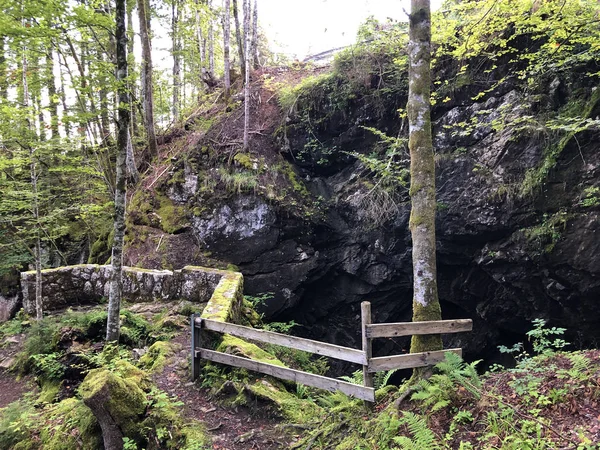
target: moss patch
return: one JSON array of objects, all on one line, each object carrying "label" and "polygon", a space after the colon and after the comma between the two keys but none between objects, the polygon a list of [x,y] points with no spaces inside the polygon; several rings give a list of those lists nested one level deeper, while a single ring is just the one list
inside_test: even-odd
[{"label": "moss patch", "polygon": [[285,367],[285,364],[271,354],[260,348],[256,345],[235,337],[228,335],[223,335],[222,341],[217,348],[217,351],[231,354],[236,356],[240,356],[258,361],[275,365]]},{"label": "moss patch", "polygon": [[119,425],[125,436],[135,438],[139,437],[141,431],[139,425],[139,418],[144,414],[146,401],[146,397],[144,393],[136,383],[132,380],[122,378],[105,369],[94,369],[88,374],[79,388],[79,392],[84,402],[90,400],[96,396],[105,394],[101,391],[108,393],[105,405],[113,418]]},{"label": "moss patch", "polygon": [[139,359],[140,366],[151,373],[161,370],[165,365],[169,356],[173,354],[174,350],[170,343],[163,341],[157,341],[149,347],[148,351]]},{"label": "moss patch", "polygon": [[236,318],[238,311],[236,311],[241,304],[243,297],[243,278],[242,274],[234,272],[226,272],[223,276],[214,291],[207,305],[202,314],[202,319],[207,319],[224,322],[232,322],[237,323]]}]

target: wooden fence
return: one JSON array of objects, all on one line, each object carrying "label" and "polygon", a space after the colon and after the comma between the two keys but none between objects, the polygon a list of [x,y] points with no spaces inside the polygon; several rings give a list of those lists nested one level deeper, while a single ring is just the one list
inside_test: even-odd
[{"label": "wooden fence", "polygon": [[[361,309],[362,350],[360,350],[283,334],[214,320],[206,319],[193,315],[191,319],[192,343],[192,380],[199,376],[200,359],[252,370],[279,378],[331,391],[337,390],[354,397],[371,402],[375,402],[375,396],[372,373],[394,369],[405,369],[433,365],[443,360],[446,352],[462,354],[462,350],[458,348],[437,351],[379,357],[372,358],[372,340],[376,338],[384,338],[415,335],[440,334],[472,331],[472,321],[468,319],[398,323],[385,323],[375,324],[371,323],[371,308],[369,302],[362,302]],[[203,331],[210,331],[234,336],[258,342],[273,344],[362,365],[363,369],[363,386],[339,380],[215,351],[203,347]]]}]

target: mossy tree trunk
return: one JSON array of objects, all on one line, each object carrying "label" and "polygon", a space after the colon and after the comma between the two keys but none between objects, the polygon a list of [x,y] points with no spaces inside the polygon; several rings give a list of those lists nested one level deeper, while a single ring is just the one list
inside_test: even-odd
[{"label": "mossy tree trunk", "polygon": [[122,276],[122,265],[125,228],[126,173],[127,143],[128,145],[130,113],[129,96],[127,89],[127,38],[125,18],[125,0],[116,0],[116,51],[117,63],[116,74],[118,89],[118,126],[115,201],[114,237],[111,262],[112,268],[110,283],[106,341],[118,341],[120,329],[119,317],[120,313],[120,307],[123,289]]},{"label": "mossy tree trunk", "polygon": [[[410,165],[411,181],[410,192],[412,205],[410,223],[413,249],[412,253],[414,282],[413,305],[413,321],[441,320],[441,312],[437,290],[435,224],[436,201],[435,194],[435,170],[430,113],[431,53],[431,25],[429,0],[411,0],[411,7],[409,37],[409,90],[408,105]],[[437,335],[413,336],[411,344],[411,352],[440,350],[442,346],[441,337]],[[417,378],[423,369],[415,369],[415,375]]]}]

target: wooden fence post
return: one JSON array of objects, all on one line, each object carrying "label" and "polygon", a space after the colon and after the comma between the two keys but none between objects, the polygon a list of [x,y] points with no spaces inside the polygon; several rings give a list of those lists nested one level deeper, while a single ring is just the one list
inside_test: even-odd
[{"label": "wooden fence post", "polygon": [[199,359],[196,355],[196,349],[201,347],[201,324],[195,324],[196,320],[199,316],[196,314],[192,314],[191,317],[191,369],[192,381],[196,380],[199,375],[200,370]]},{"label": "wooden fence post", "polygon": [[367,336],[367,325],[372,324],[371,313],[371,303],[366,301],[361,303],[361,322],[362,344],[362,349],[365,354],[367,365],[363,365],[363,383],[365,387],[374,388],[374,375],[367,370],[372,356],[372,343],[371,338]]}]

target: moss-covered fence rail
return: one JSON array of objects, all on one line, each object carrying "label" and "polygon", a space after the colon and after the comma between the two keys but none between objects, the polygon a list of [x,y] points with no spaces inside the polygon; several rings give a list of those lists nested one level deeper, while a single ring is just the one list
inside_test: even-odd
[{"label": "moss-covered fence rail", "polygon": [[[196,379],[200,372],[200,363],[201,359],[255,371],[283,379],[331,391],[338,390],[348,395],[371,402],[375,401],[372,373],[392,369],[421,367],[435,364],[443,360],[446,352],[462,354],[462,350],[459,348],[437,351],[372,358],[371,353],[372,340],[376,338],[464,332],[472,330],[472,321],[468,319],[407,323],[371,324],[370,302],[362,302],[362,332],[363,348],[360,350],[243,326],[235,323],[233,312],[238,309],[241,302],[240,296],[233,294],[241,292],[241,288],[235,285],[235,279],[224,280],[222,288],[217,288],[201,316],[191,315],[191,335],[192,379]],[[362,365],[364,374],[364,386],[288,368],[266,362],[233,355],[209,349],[207,332],[225,334],[253,341],[277,345]],[[238,273],[240,286],[243,280]]]}]

